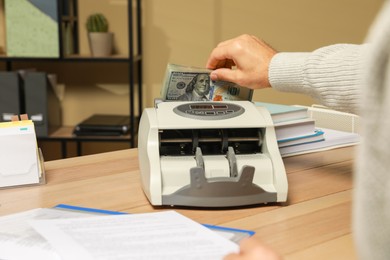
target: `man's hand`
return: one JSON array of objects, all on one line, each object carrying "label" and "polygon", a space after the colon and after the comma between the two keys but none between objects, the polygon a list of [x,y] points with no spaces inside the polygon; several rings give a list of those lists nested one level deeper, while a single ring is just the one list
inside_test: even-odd
[{"label": "man's hand", "polygon": [[232,82],[253,89],[271,87],[268,78],[268,72],[269,64],[272,58],[276,53],[278,52],[263,41],[254,36],[248,35],[241,35],[239,37],[222,42],[211,52],[206,67],[209,69],[215,70],[210,75],[212,80],[220,80]]}]

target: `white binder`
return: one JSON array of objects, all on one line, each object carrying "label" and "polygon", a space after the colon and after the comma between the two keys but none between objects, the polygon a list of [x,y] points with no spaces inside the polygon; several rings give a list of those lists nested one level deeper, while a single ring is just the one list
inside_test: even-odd
[{"label": "white binder", "polygon": [[23,115],[21,120],[17,120],[13,119],[13,121],[0,123],[0,188],[12,187],[14,186],[34,184],[41,184],[45,183],[43,161],[40,150],[38,149],[35,131],[33,122]]}]

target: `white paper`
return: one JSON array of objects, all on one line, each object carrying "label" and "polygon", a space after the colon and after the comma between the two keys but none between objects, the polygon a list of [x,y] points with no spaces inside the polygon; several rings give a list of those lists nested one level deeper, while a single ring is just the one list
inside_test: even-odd
[{"label": "white paper", "polygon": [[225,254],[238,251],[238,245],[224,238],[200,224],[193,221],[174,211],[163,211],[165,212],[123,215],[93,217],[86,219],[48,220],[31,221],[33,227],[50,242],[64,260],[71,259],[108,259],[112,260],[119,259],[215,259],[222,259]]},{"label": "white paper", "polygon": [[13,260],[37,259],[44,260],[46,259],[51,260],[60,259],[58,255],[46,240],[31,227],[28,221],[36,219],[47,219],[85,217],[92,216],[87,214],[74,212],[70,212],[52,209],[39,208],[23,212],[0,217],[0,259]]},{"label": "white paper", "polygon": [[321,129],[324,133],[324,140],[322,141],[310,143],[301,144],[292,146],[284,147],[279,148],[282,157],[285,157],[298,154],[302,154],[312,152],[322,151],[336,148],[354,145],[358,144],[360,140],[360,135],[356,133],[346,132],[332,129],[322,128]]},{"label": "white paper", "polygon": [[39,183],[39,172],[37,152],[37,143],[33,123],[6,123],[10,126],[4,127],[0,127],[0,187],[4,187],[28,184]]}]

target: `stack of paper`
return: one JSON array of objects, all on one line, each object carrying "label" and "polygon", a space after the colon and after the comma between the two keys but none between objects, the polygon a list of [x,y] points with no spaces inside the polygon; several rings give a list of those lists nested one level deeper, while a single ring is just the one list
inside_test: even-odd
[{"label": "stack of paper", "polygon": [[277,123],[299,119],[303,119],[308,118],[307,107],[297,106],[293,106],[287,105],[277,104],[262,102],[255,102],[256,107],[257,106],[262,106],[266,108],[270,112],[272,119],[275,124]]},{"label": "stack of paper", "polygon": [[279,148],[280,147],[284,147],[309,143],[316,142],[324,140],[323,131],[316,129],[315,120],[308,116],[308,108],[300,106],[292,106],[279,104],[275,104],[262,102],[255,102],[256,105],[265,107],[270,113],[273,121],[275,125],[275,130]]},{"label": "stack of paper", "polygon": [[283,157],[292,155],[339,147],[353,145],[358,143],[360,139],[359,134],[335,130],[327,128],[319,128],[316,124],[315,119],[309,116],[308,109],[310,108],[303,106],[295,106],[276,104],[261,102],[255,102],[256,105],[265,107],[270,113],[274,123],[276,135],[280,152]]},{"label": "stack of paper", "polygon": [[111,259],[185,259],[189,257],[193,259],[222,259],[226,254],[238,251],[238,244],[230,237],[225,235],[239,233],[253,235],[252,231],[228,228],[218,226],[202,225],[174,211],[166,211],[154,213],[130,214],[60,204],[53,208],[40,208],[0,217],[0,259]]},{"label": "stack of paper", "polygon": [[288,156],[307,153],[317,151],[321,151],[336,148],[354,145],[358,144],[360,140],[360,136],[359,134],[330,129],[322,128],[324,138],[322,141],[316,142],[303,143],[298,145],[293,145],[279,148],[281,155],[285,157]]},{"label": "stack of paper", "polygon": [[42,157],[38,148],[37,143],[34,125],[32,121],[28,119],[27,115],[21,115],[22,120],[19,120],[19,116],[15,115],[11,122],[0,122],[0,188],[4,188],[23,185],[43,184],[45,182],[44,173],[44,169],[42,161]]}]

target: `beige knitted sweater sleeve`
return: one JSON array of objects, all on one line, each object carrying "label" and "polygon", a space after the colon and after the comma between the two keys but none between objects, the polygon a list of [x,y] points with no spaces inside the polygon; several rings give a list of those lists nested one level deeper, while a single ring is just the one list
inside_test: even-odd
[{"label": "beige knitted sweater sleeve", "polygon": [[271,62],[269,70],[269,81],[274,89],[286,92],[302,93],[311,96],[321,104],[340,111],[358,113],[358,109],[360,105],[361,90],[359,85],[361,81],[362,69],[362,57],[365,53],[366,49],[366,45],[339,44],[324,47],[309,53],[297,53],[281,52],[275,55]]}]

